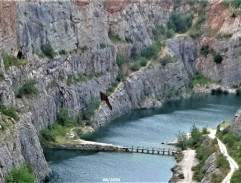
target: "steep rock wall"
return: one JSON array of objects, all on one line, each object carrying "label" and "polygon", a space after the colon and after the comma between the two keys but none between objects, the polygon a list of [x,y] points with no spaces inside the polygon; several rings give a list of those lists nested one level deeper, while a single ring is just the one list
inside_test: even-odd
[{"label": "steep rock wall", "polygon": [[164,66],[158,61],[152,63],[148,66],[133,74],[127,79],[119,84],[114,93],[110,97],[110,102],[113,106],[112,112],[105,103],[102,103],[100,107],[97,111],[95,115],[94,121],[94,127],[96,128],[103,125],[107,122],[128,112],[133,109],[149,108],[152,107],[161,106],[163,102],[168,100],[177,98],[181,96],[185,97],[187,94],[187,88],[191,77],[193,76],[194,72],[192,67],[193,63],[197,56],[197,52],[194,43],[193,39],[189,37],[184,36],[182,37],[174,38],[167,41],[167,48],[172,55],[176,55],[178,60],[176,63],[170,63]]},{"label": "steep rock wall", "polygon": [[[119,46],[112,43],[108,36],[108,31],[110,30],[119,35],[123,40],[123,49],[125,53],[129,52],[135,44],[141,47],[152,44],[152,31],[156,25],[167,22],[172,6],[171,0],[153,1],[130,1],[122,7],[122,2],[118,2],[114,6],[119,7],[121,4],[121,9],[114,13],[110,10],[112,5],[113,1],[97,0],[90,1],[84,0],[52,1],[50,2],[39,0],[29,0],[31,1],[0,2],[0,47],[1,53],[16,56],[21,53],[27,61],[24,65],[17,67],[13,66],[8,69],[4,67],[2,56],[0,56],[0,71],[3,72],[5,78],[0,84],[0,99],[6,105],[18,107],[21,111],[21,118],[19,122],[14,123],[12,130],[3,132],[5,136],[0,136],[0,152],[1,156],[0,177],[0,182],[4,182],[3,177],[7,176],[11,169],[18,166],[24,162],[30,163],[37,177],[38,183],[49,177],[51,172],[44,158],[42,149],[39,143],[37,132],[52,123],[56,120],[56,114],[59,108],[67,108],[74,114],[78,114],[86,105],[91,98],[99,95],[99,91],[105,92],[115,82],[118,71],[116,63],[116,55],[119,50]],[[29,79],[36,79],[39,94],[35,96],[25,97],[22,99],[15,98],[14,91]],[[56,54],[52,60],[46,57],[42,58],[41,51],[41,47],[49,42]],[[67,83],[69,76],[76,78],[84,76],[86,81],[79,82]],[[141,80],[146,79],[143,77],[152,77],[154,80],[156,76],[149,71],[144,74],[140,73]],[[136,99],[134,107],[145,106],[140,104],[142,93]],[[154,95],[160,96],[164,94],[158,94],[159,88],[149,94],[154,101]],[[186,76],[184,73],[180,87],[186,82]],[[129,36],[133,41],[128,43],[123,37]],[[181,66],[180,62],[175,66],[169,66],[178,70]],[[161,72],[157,79],[161,80],[160,75],[161,73],[166,74],[167,70]],[[133,91],[130,85],[125,87],[130,87],[130,93]],[[58,54],[64,50],[66,54]],[[158,69],[154,65],[154,68],[158,73]],[[153,89],[145,87],[147,91]],[[179,91],[186,91],[182,87]],[[111,117],[118,117],[118,113]],[[172,80],[171,75],[166,77]],[[150,83],[151,88],[154,83]],[[134,84],[131,81],[129,85]],[[170,87],[168,83],[166,88]],[[149,106],[153,105],[151,101]]]}]

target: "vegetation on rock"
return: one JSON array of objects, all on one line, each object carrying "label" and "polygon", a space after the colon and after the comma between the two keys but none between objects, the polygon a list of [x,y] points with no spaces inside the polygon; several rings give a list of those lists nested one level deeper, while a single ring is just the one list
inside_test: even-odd
[{"label": "vegetation on rock", "polygon": [[11,107],[5,106],[1,101],[0,104],[0,112],[6,116],[13,118],[15,120],[19,120],[19,112],[20,112],[17,108],[13,107]]},{"label": "vegetation on rock", "polygon": [[11,55],[3,54],[2,56],[3,58],[5,69],[9,69],[11,66],[15,66],[18,67],[26,63],[26,60],[24,59],[18,59],[18,58]]},{"label": "vegetation on rock", "polygon": [[109,37],[112,42],[116,43],[121,41],[121,39],[118,34],[114,34],[113,32],[109,31],[108,34]]},{"label": "vegetation on rock", "polygon": [[184,14],[179,12],[175,12],[171,14],[169,21],[167,24],[168,28],[174,30],[176,32],[180,33],[184,33],[189,29],[192,24],[193,18],[194,18],[192,14]]},{"label": "vegetation on rock", "polygon": [[17,168],[13,168],[10,173],[6,178],[6,183],[34,183],[35,181],[35,177],[33,172],[31,168],[25,164]]},{"label": "vegetation on rock", "polygon": [[192,80],[189,85],[190,88],[192,88],[197,85],[199,85],[203,86],[209,83],[211,81],[209,79],[202,75],[198,73],[196,74],[195,75],[192,79]]},{"label": "vegetation on rock", "polygon": [[19,88],[17,90],[15,93],[15,94],[17,98],[21,98],[25,95],[27,96],[31,96],[37,94],[38,94],[38,90],[35,85],[36,85],[36,81],[34,80],[31,80],[27,81]]},{"label": "vegetation on rock", "polygon": [[[236,161],[240,168],[241,166],[241,152],[240,150],[241,146],[241,142],[240,138],[236,135],[228,131],[226,127],[223,131],[220,130],[220,126],[218,126],[217,135],[222,142],[227,146],[228,152],[232,158]],[[240,171],[236,171],[233,175],[231,179],[231,183],[239,183],[241,179],[241,173]]]},{"label": "vegetation on rock", "polygon": [[177,61],[178,59],[178,58],[169,54],[167,54],[162,58],[160,59],[162,60],[160,60],[163,66],[167,65],[169,63],[173,63]]},{"label": "vegetation on rock", "polygon": [[4,80],[5,78],[3,72],[0,71],[0,82]]},{"label": "vegetation on rock", "polygon": [[56,54],[53,49],[50,43],[45,43],[47,44],[43,44],[41,47],[41,50],[43,54],[47,57],[51,59],[53,59]]}]

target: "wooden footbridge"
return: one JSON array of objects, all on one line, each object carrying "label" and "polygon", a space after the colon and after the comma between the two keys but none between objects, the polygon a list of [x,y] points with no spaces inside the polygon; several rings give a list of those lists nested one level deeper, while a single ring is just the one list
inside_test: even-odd
[{"label": "wooden footbridge", "polygon": [[152,154],[155,155],[165,155],[174,156],[174,155],[179,153],[180,151],[178,149],[174,149],[158,148],[152,148],[136,147],[136,148],[132,146],[133,147],[122,147],[121,146],[120,151],[124,152],[135,153]]}]

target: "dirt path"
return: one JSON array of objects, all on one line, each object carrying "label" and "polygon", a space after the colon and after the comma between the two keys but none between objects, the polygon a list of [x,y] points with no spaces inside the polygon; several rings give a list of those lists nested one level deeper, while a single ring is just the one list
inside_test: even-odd
[{"label": "dirt path", "polygon": [[[223,183],[230,183],[231,178],[234,172],[239,169],[239,167],[235,160],[231,157],[229,156],[226,146],[218,139],[217,138],[218,142],[219,148],[221,152],[226,158],[228,161],[230,165],[230,171],[227,176],[226,176],[222,182]],[[209,135],[210,138],[214,139],[216,136],[216,129],[209,129],[210,134]]]},{"label": "dirt path", "polygon": [[228,154],[226,146],[218,139],[218,143],[221,153],[225,156],[228,161],[230,165],[230,171],[227,176],[226,176],[222,182],[223,183],[230,183],[231,178],[234,172],[239,169],[239,167],[235,160],[228,155],[230,154]]},{"label": "dirt path", "polygon": [[183,151],[184,155],[183,159],[180,163],[179,165],[180,165],[183,171],[184,177],[185,178],[177,183],[188,183],[195,182],[192,179],[193,176],[192,167],[197,165],[198,161],[196,160],[195,155],[196,155],[195,150],[188,149],[188,150]]}]

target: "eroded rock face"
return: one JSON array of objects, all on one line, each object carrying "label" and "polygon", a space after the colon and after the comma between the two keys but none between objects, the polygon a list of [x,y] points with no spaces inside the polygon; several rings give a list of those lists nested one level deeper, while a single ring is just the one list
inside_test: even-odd
[{"label": "eroded rock face", "polygon": [[[13,66],[8,69],[4,67],[2,56],[0,56],[0,70],[4,75],[4,79],[0,84],[0,99],[5,105],[18,107],[22,113],[20,121],[15,123],[11,131],[4,131],[4,136],[0,136],[0,163],[0,182],[4,182],[4,178],[13,167],[17,167],[24,162],[30,163],[37,177],[37,183],[45,180],[51,173],[46,162],[38,139],[37,132],[55,121],[58,108],[67,108],[74,114],[78,114],[86,105],[91,98],[99,95],[99,91],[107,91],[116,80],[118,69],[116,62],[116,53],[122,53],[130,57],[132,46],[137,44],[137,50],[152,43],[152,30],[158,25],[166,23],[172,10],[172,0],[153,1],[132,1],[127,3],[119,1],[113,5],[111,1],[97,0],[90,1],[86,0],[52,1],[31,0],[18,2],[0,2],[0,49],[2,53],[15,56],[21,55],[28,61],[24,65],[17,67]],[[183,82],[177,84],[180,78],[168,72],[168,68],[164,69],[159,73],[160,64],[142,72],[125,82],[124,87],[128,95],[135,95],[134,90],[138,91],[140,83],[141,90],[131,103],[131,107],[126,109],[155,106],[160,104],[154,97],[159,97],[161,102],[163,93],[158,94],[161,88],[169,89],[175,86],[178,91],[184,92],[183,84],[188,80],[186,75],[181,73]],[[39,94],[28,98],[19,99],[15,98],[14,91],[25,82],[31,79],[36,79]],[[53,59],[41,56],[42,45],[50,44],[56,54]],[[108,35],[109,29],[121,37],[123,44],[114,45]],[[171,83],[163,83],[153,88],[155,78],[160,82],[164,82],[160,74],[166,74],[165,78],[175,81]],[[127,106],[116,100],[118,106],[117,113],[113,114],[113,118],[123,114],[122,109]],[[76,78],[85,77],[84,81],[80,82],[74,81],[67,83],[69,76]],[[181,67],[181,63],[175,63],[169,68],[178,71]],[[150,77],[150,81],[144,82],[145,77]],[[126,38],[131,38],[127,42]]]},{"label": "eroded rock face", "polygon": [[205,171],[205,175],[201,182],[202,183],[210,183],[212,179],[212,175],[215,173],[219,172],[219,171],[216,167],[216,153],[213,153],[213,154],[209,156],[207,160],[206,159],[204,167]]},{"label": "eroded rock face", "polygon": [[[128,112],[133,109],[149,108],[152,107],[161,106],[163,102],[168,100],[177,98],[181,96],[185,97],[187,93],[187,86],[189,82],[190,78],[193,74],[193,71],[188,67],[195,57],[195,52],[191,43],[189,48],[186,44],[183,44],[185,39],[180,38],[182,41],[178,42],[175,48],[177,47],[181,49],[172,49],[173,53],[183,55],[179,57],[177,63],[171,63],[164,66],[160,63],[156,62],[150,65],[146,68],[144,68],[134,74],[129,78],[119,84],[115,91],[110,97],[110,102],[113,106],[112,112],[105,103],[102,103],[100,108],[96,112],[94,120],[94,127],[96,128],[103,125],[107,122]],[[193,43],[191,37],[189,40]]]},{"label": "eroded rock face", "polygon": [[237,135],[241,138],[241,109],[240,109],[236,112],[234,120],[232,122],[229,127],[229,130]]},{"label": "eroded rock face", "polygon": [[22,115],[19,121],[15,123],[14,127],[3,132],[1,132],[0,151],[1,156],[0,157],[0,182],[4,182],[4,178],[11,170],[14,167],[20,166],[21,164],[26,162],[31,165],[35,174],[37,178],[37,182],[41,182],[50,178],[51,171],[48,167],[47,163],[43,154],[43,151],[39,142],[37,132],[35,128],[32,124],[32,115],[30,112]]},{"label": "eroded rock face", "polygon": [[105,124],[107,122],[128,112],[133,109],[149,108],[152,107],[161,106],[161,104],[169,98],[177,98],[180,96],[186,96],[186,88],[189,78],[184,66],[182,62],[178,61],[180,62],[169,64],[164,67],[160,64],[156,64],[150,68],[146,68],[140,71],[135,74],[130,78],[120,83],[113,95],[110,96],[110,102],[113,106],[112,112],[105,103],[102,103],[100,109],[96,112],[95,121],[95,128]]}]

